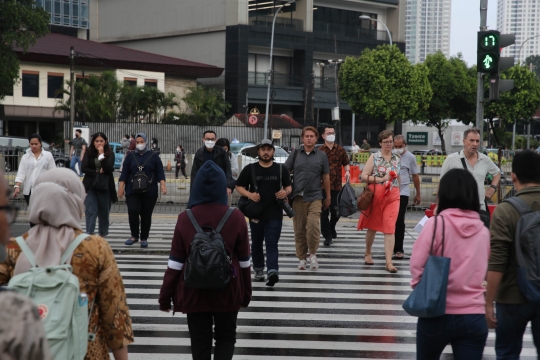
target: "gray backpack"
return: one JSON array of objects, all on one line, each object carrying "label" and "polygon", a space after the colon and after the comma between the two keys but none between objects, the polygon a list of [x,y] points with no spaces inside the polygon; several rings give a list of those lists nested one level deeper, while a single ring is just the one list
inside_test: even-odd
[{"label": "gray backpack", "polygon": [[517,223],[515,236],[514,238],[517,263],[517,277],[519,289],[525,297],[530,303],[540,304],[540,211],[533,211],[523,200],[518,197],[511,197],[503,201],[509,203],[520,213],[520,218]]},{"label": "gray backpack", "polygon": [[357,208],[356,201],[357,201],[354,189],[352,187],[348,181],[343,187],[339,193],[337,198],[338,204],[339,214],[340,216],[347,217],[357,212]]}]

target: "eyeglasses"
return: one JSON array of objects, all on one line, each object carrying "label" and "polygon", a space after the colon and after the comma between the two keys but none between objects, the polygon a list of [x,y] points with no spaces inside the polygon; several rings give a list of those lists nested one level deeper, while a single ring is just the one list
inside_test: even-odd
[{"label": "eyeglasses", "polygon": [[9,204],[11,205],[5,206],[0,206],[0,211],[5,211],[6,215],[6,218],[9,224],[10,224],[14,223],[17,217],[19,209],[19,207]]},{"label": "eyeglasses", "polygon": [[383,141],[382,144],[389,145],[393,144],[393,141]]}]

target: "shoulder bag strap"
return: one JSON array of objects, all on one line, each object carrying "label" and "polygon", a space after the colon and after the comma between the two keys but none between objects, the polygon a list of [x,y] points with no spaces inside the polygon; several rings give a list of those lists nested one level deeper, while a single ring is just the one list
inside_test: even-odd
[{"label": "shoulder bag strap", "polygon": [[444,256],[444,249],[445,233],[445,221],[443,216],[441,216],[442,224],[442,251],[441,256]]},{"label": "shoulder bag strap", "polygon": [[60,265],[61,265],[65,264],[68,259],[73,253],[76,248],[80,245],[83,240],[90,236],[89,234],[83,233],[78,236],[75,239],[66,249],[62,255],[60,261]]},{"label": "shoulder bag strap", "polygon": [[258,193],[258,187],[255,172],[255,167],[256,163],[253,163],[251,166],[252,183],[253,183],[255,190],[256,193]]},{"label": "shoulder bag strap", "polygon": [[464,169],[467,170],[468,170],[465,159],[466,158],[462,157],[460,159]]},{"label": "shoulder bag strap", "polygon": [[189,218],[197,233],[204,233],[204,232],[196,220],[191,210],[190,209],[186,209],[186,212]]},{"label": "shoulder bag strap", "polygon": [[506,199],[502,202],[506,202],[511,204],[518,212],[520,216],[522,216],[532,211],[532,210],[523,200],[518,197],[513,197]]},{"label": "shoulder bag strap", "polygon": [[225,215],[223,217],[215,231],[216,233],[220,233],[223,227],[229,218],[232,213],[235,209],[235,208],[230,207],[227,211]]},{"label": "shoulder bag strap", "polygon": [[154,152],[152,152],[151,156],[146,159],[146,160],[141,167],[144,168],[144,167],[148,162],[156,153]]},{"label": "shoulder bag strap", "polygon": [[433,246],[436,235],[437,229],[437,224],[438,216],[435,216],[435,220],[434,229],[432,237],[432,241],[430,251],[430,256],[433,252]]},{"label": "shoulder bag strap", "polygon": [[33,267],[37,267],[34,254],[30,248],[28,246],[22,236],[20,236],[15,239],[22,251],[27,257],[28,260],[32,266]]},{"label": "shoulder bag strap", "polygon": [[294,167],[295,163],[299,150],[300,149],[295,149],[295,151],[293,157],[293,162],[291,168],[291,172],[295,171],[294,170]]}]

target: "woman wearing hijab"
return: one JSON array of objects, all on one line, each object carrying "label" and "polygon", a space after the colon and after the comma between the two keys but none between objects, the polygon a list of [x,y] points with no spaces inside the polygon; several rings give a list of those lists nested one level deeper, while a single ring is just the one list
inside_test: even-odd
[{"label": "woman wearing hijab", "polygon": [[[232,269],[230,282],[225,288],[216,290],[204,290],[192,288],[185,285],[183,273],[184,263],[189,254],[191,242],[196,232],[186,212],[180,213],[173,236],[171,251],[159,298],[160,311],[169,312],[173,302],[173,311],[186,313],[191,342],[193,360],[211,359],[213,324],[215,324],[215,352],[220,360],[229,360],[233,357],[236,339],[236,322],[239,309],[248,306],[252,295],[252,287],[250,273],[250,251],[248,231],[244,215],[236,208],[231,214],[221,231],[227,254],[230,256]],[[227,185],[225,173],[214,161],[206,161],[197,173],[192,189],[188,206],[197,222],[202,228],[209,227],[216,229],[228,210],[226,189]]]},{"label": "woman wearing hijab", "polygon": [[[92,311],[89,315],[89,332],[97,334],[95,340],[88,343],[87,360],[100,360],[109,358],[109,348],[112,352],[116,360],[127,359],[127,345],[133,342],[133,332],[122,279],[112,251],[107,241],[100,236],[90,235],[76,248],[70,261],[73,268],[73,274],[79,278],[81,292],[87,293],[89,304],[94,304]],[[85,189],[78,176],[71,170],[58,168],[47,172],[39,177],[34,184],[32,198],[32,205],[29,210],[29,220],[36,225],[22,236],[35,256],[35,260],[38,266],[43,267],[59,265],[61,255],[77,236],[83,233],[80,226],[84,209]],[[8,283],[11,277],[28,271],[31,266],[26,256],[22,252],[16,241],[12,239],[7,247],[8,255],[6,262],[0,264],[0,284]],[[50,203],[52,198],[55,206]]]},{"label": "woman wearing hijab", "polygon": [[[160,190],[164,196],[167,192],[163,165],[159,156],[148,148],[147,137],[144,133],[138,133],[135,138],[136,142],[136,150],[132,152],[126,157],[119,181],[118,196],[120,198],[126,195],[126,202],[128,209],[128,215],[131,233],[131,237],[125,241],[125,245],[132,245],[140,240],[142,249],[148,247],[148,239],[151,226],[151,218],[158,196],[158,188],[155,184],[160,183]],[[143,171],[149,182],[148,189],[142,193],[135,193],[133,190],[133,179],[138,172],[140,167],[143,167]]]},{"label": "woman wearing hijab", "polygon": [[113,176],[115,160],[115,156],[108,142],[106,135],[101,132],[96,132],[92,137],[91,142],[85,157],[83,158],[81,168],[84,175],[83,184],[87,193],[85,202],[86,230],[88,234],[93,235],[95,230],[96,218],[99,218],[99,235],[103,237],[108,236],[109,224],[109,215],[111,203],[115,203],[118,200]]}]

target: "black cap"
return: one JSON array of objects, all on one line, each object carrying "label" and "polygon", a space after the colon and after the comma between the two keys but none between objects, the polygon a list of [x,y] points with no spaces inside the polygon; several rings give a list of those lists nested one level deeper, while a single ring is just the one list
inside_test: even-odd
[{"label": "black cap", "polygon": [[257,146],[257,150],[258,149],[265,145],[270,146],[275,150],[274,144],[273,144],[271,140],[267,139],[263,139]]}]

